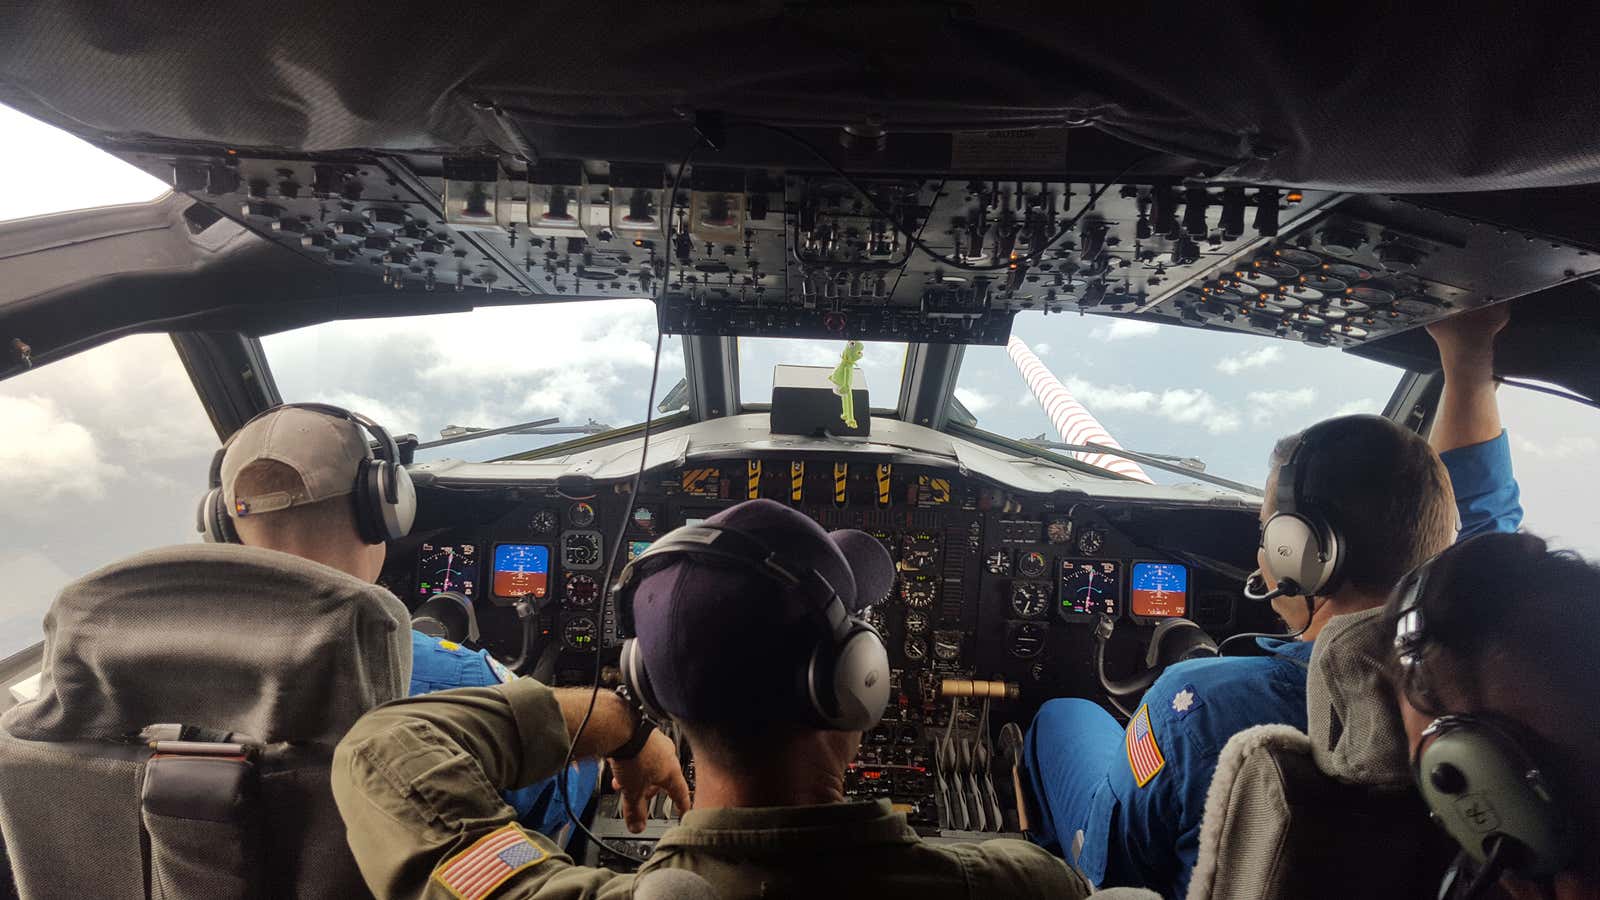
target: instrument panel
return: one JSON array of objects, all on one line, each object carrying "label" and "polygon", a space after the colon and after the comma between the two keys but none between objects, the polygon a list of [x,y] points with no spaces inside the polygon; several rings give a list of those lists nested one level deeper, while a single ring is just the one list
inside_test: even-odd
[{"label": "instrument panel", "polygon": [[[519,668],[556,684],[589,684],[597,659],[608,673],[621,644],[617,611],[602,600],[609,553],[619,552],[612,574],[671,528],[697,523],[745,499],[768,498],[796,507],[827,529],[858,528],[878,538],[896,564],[893,589],[860,612],[884,638],[891,660],[891,702],[883,720],[865,739],[846,785],[851,796],[889,798],[927,833],[999,832],[1003,823],[987,773],[954,774],[963,741],[972,744],[1007,721],[1027,722],[1039,703],[1056,696],[1103,697],[1092,661],[1094,625],[1105,614],[1138,635],[1170,616],[1188,616],[1219,637],[1240,626],[1239,583],[1227,572],[1252,567],[1257,518],[1245,510],[1022,494],[949,468],[810,456],[717,459],[647,474],[625,520],[629,483],[595,484],[581,496],[551,484],[438,492],[434,514],[452,522],[395,559],[383,581],[400,595],[416,598],[449,582],[474,599],[484,646],[506,663],[516,661],[524,633],[516,604],[528,604],[539,647]],[[1129,639],[1108,649],[1108,666],[1127,672],[1137,667],[1142,643]],[[415,584],[397,583],[414,572]]]}]

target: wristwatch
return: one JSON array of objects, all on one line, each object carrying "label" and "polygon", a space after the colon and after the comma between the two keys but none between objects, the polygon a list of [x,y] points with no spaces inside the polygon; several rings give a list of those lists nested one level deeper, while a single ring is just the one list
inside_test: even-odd
[{"label": "wristwatch", "polygon": [[625,743],[606,755],[611,759],[624,761],[636,758],[642,751],[651,736],[657,729],[657,725],[646,713],[642,703],[627,685],[623,684],[615,688],[615,693],[626,705],[634,717],[636,724],[633,732]]}]

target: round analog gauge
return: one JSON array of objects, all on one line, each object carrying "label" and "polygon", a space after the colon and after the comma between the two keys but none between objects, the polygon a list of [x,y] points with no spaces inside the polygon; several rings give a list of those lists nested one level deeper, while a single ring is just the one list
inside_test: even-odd
[{"label": "round analog gauge", "polygon": [[1274,249],[1273,255],[1282,261],[1301,268],[1313,267],[1321,264],[1321,258],[1315,254],[1307,251],[1288,247]]},{"label": "round analog gauge", "polygon": [[1049,604],[1048,590],[1041,584],[1020,583],[1014,586],[1011,599],[1011,605],[1015,614],[1023,618],[1035,618],[1041,616],[1048,610]]},{"label": "round analog gauge", "polygon": [[1301,285],[1297,285],[1281,292],[1280,297],[1298,300],[1304,303],[1313,303],[1320,302],[1325,296],[1323,292]]},{"label": "round analog gauge", "polygon": [[937,540],[931,535],[924,532],[913,532],[905,536],[902,555],[902,568],[912,571],[922,571],[933,567],[937,554]]},{"label": "round analog gauge", "polygon": [[581,652],[589,652],[595,649],[597,633],[596,623],[592,616],[580,615],[567,620],[562,627],[562,642],[570,650]]},{"label": "round analog gauge", "polygon": [[570,608],[592,608],[599,594],[598,584],[593,577],[581,574],[572,574],[567,577],[565,585],[564,604]]},{"label": "round analog gauge", "polygon": [[883,612],[874,606],[866,609],[864,613],[865,622],[882,636],[887,634],[887,622]]},{"label": "round analog gauge", "polygon": [[960,632],[940,632],[934,636],[933,645],[933,653],[935,658],[942,661],[953,661],[959,659],[961,652]]},{"label": "round analog gauge", "polygon": [[648,507],[638,506],[632,511],[631,518],[633,526],[639,530],[651,534],[655,533],[657,517],[655,511]]},{"label": "round analog gauge", "polygon": [[1299,276],[1300,269],[1280,259],[1272,259],[1260,259],[1253,261],[1252,266],[1255,270],[1280,281],[1293,280]]},{"label": "round analog gauge", "polygon": [[1044,554],[1037,551],[1030,551],[1019,555],[1016,565],[1018,574],[1030,578],[1038,577],[1043,574],[1048,566],[1048,562]]},{"label": "round analog gauge", "polygon": [[919,639],[913,638],[909,638],[904,642],[903,651],[904,655],[908,660],[919,661],[925,658],[927,654],[926,644]]},{"label": "round analog gauge", "polygon": [[1079,535],[1077,543],[1078,551],[1085,555],[1094,555],[1099,553],[1104,543],[1104,534],[1100,531],[1092,528],[1082,531]]},{"label": "round analog gauge", "polygon": [[1260,271],[1250,270],[1241,270],[1233,273],[1237,282],[1259,290],[1270,290],[1278,286],[1277,279]]},{"label": "round analog gauge", "polygon": [[904,628],[907,635],[923,635],[928,629],[929,623],[926,613],[914,611],[906,614],[904,621]]},{"label": "round analog gauge", "polygon": [[1046,530],[1047,540],[1053,544],[1064,544],[1071,542],[1074,532],[1073,520],[1067,518],[1058,518],[1049,520]]},{"label": "round analog gauge", "polygon": [[1349,286],[1345,281],[1331,276],[1318,273],[1303,275],[1300,282],[1306,287],[1326,293],[1342,292]]},{"label": "round analog gauge", "polygon": [[1328,321],[1333,322],[1341,321],[1348,316],[1348,312],[1344,309],[1334,306],[1330,306],[1316,310],[1316,314]]},{"label": "round analog gauge", "polygon": [[1322,268],[1327,275],[1352,283],[1367,280],[1372,277],[1371,271],[1359,266],[1349,263],[1331,262],[1325,264]]},{"label": "round analog gauge", "polygon": [[879,541],[892,555],[894,551],[893,540],[893,533],[887,530],[873,529],[866,532]]},{"label": "round analog gauge", "polygon": [[571,525],[576,528],[586,528],[594,523],[596,516],[595,508],[587,502],[578,502],[571,506],[568,514]]},{"label": "round analog gauge", "polygon": [[934,598],[934,584],[930,581],[915,579],[906,579],[902,585],[902,598],[907,607],[914,609],[926,609],[932,605]]},{"label": "round analog gauge", "polygon": [[996,548],[990,552],[986,558],[986,566],[989,573],[995,575],[1009,575],[1011,570],[1011,552],[1005,548]]},{"label": "round analog gauge", "polygon": [[534,513],[530,521],[530,527],[533,532],[540,534],[547,534],[553,532],[558,524],[556,515],[552,510],[542,509]]},{"label": "round analog gauge", "polygon": [[1285,293],[1280,293],[1274,296],[1273,303],[1282,309],[1291,311],[1301,309],[1305,303],[1297,298],[1289,296]]},{"label": "round analog gauge", "polygon": [[1014,658],[1027,659],[1038,656],[1044,647],[1047,630],[1045,625],[1038,623],[1021,623],[1011,632],[1009,651]]},{"label": "round analog gauge", "polygon": [[1349,289],[1346,295],[1352,299],[1367,306],[1385,306],[1394,302],[1395,296],[1394,292],[1373,287],[1360,286]]}]

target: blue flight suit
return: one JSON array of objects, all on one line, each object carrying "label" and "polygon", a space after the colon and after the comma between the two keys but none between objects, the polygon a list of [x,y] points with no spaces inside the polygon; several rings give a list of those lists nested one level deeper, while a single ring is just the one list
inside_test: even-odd
[{"label": "blue flight suit", "polygon": [[[1044,704],[1025,737],[1022,761],[1042,818],[1032,838],[1061,853],[1097,885],[1142,885],[1177,899],[1185,896],[1197,855],[1204,802],[1221,750],[1232,735],[1254,725],[1279,723],[1307,730],[1306,683],[1313,642],[1263,639],[1257,641],[1267,655],[1196,660],[1171,665],[1148,690],[1126,729],[1094,701],[1076,698],[1055,699]],[[1523,518],[1505,432],[1495,439],[1440,454],[1452,479],[1461,524],[1457,540],[1490,531],[1515,531]]]},{"label": "blue flight suit", "polygon": [[[410,696],[463,687],[491,686],[506,682],[515,676],[486,650],[475,650],[412,631],[413,663]],[[554,777],[505,794],[505,799],[516,811],[520,822],[540,832],[562,846],[566,846],[570,824]],[[590,759],[574,762],[567,772],[567,789],[575,813],[580,813],[597,786],[600,762]]]}]

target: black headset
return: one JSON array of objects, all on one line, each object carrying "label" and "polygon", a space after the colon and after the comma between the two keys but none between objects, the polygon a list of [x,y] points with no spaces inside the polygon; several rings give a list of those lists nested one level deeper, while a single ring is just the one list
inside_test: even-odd
[{"label": "black headset", "polygon": [[1330,424],[1344,422],[1342,418],[1314,425],[1304,432],[1286,461],[1278,469],[1274,492],[1276,510],[1263,526],[1261,536],[1265,569],[1280,585],[1274,594],[1253,593],[1247,583],[1246,596],[1252,599],[1266,599],[1279,594],[1310,597],[1336,588],[1341,580],[1344,557],[1344,541],[1340,530],[1319,506],[1317,499],[1308,493],[1306,473]]},{"label": "black headset", "polygon": [[625,640],[621,652],[620,666],[623,680],[653,716],[670,717],[656,698],[638,641],[633,635],[633,597],[643,579],[673,563],[686,560],[741,568],[759,575],[783,591],[799,590],[821,602],[821,614],[828,632],[819,639],[794,679],[788,708],[799,710],[813,725],[827,730],[867,731],[877,724],[889,700],[889,660],[882,638],[866,620],[850,614],[832,584],[812,567],[791,563],[752,536],[736,529],[709,524],[685,525],[666,534],[624,567],[611,594]]},{"label": "black headset", "polygon": [[[1412,762],[1414,780],[1433,817],[1474,861],[1484,866],[1492,857],[1496,864],[1527,878],[1546,878],[1568,867],[1575,853],[1574,830],[1538,759],[1526,748],[1532,744],[1517,724],[1497,716],[1458,714],[1440,716],[1427,727]],[[1394,645],[1401,667],[1419,666],[1425,638],[1425,624],[1420,604],[1434,559],[1410,572],[1399,586]]]},{"label": "black headset", "polygon": [[375,452],[369,447],[366,457],[358,464],[352,496],[358,528],[362,539],[369,544],[378,544],[404,537],[409,533],[416,514],[416,494],[410,475],[398,462],[399,454],[394,440],[385,429],[366,417],[333,405],[317,403],[286,403],[262,411],[241,426],[215,453],[210,466],[209,489],[198,506],[196,527],[208,543],[242,543],[225,503],[221,474],[224,458],[235,437],[248,425],[268,414],[287,408],[299,408],[351,422],[372,435],[378,445]]}]

